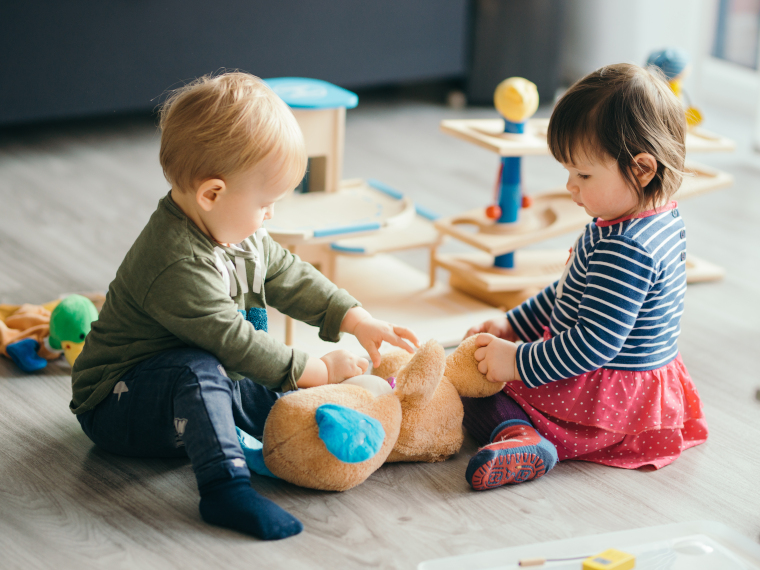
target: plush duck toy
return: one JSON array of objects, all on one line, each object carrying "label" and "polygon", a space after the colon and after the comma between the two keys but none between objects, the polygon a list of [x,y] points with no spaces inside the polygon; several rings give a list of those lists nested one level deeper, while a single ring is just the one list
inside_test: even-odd
[{"label": "plush duck toy", "polygon": [[91,300],[81,295],[70,295],[59,301],[55,301],[42,306],[32,305],[11,306],[5,305],[0,307],[0,316],[5,315],[0,322],[0,352],[12,359],[24,372],[32,372],[44,368],[49,360],[57,359],[62,353],[71,366],[80,353],[92,322],[98,318],[97,309]]},{"label": "plush duck toy", "polygon": [[50,328],[49,345],[56,350],[63,350],[64,355],[69,364],[73,366],[74,362],[81,352],[87,335],[91,329],[91,323],[98,318],[98,313],[93,303],[85,297],[80,295],[70,295],[62,300],[52,312],[50,320]]},{"label": "plush duck toy", "polygon": [[489,382],[477,369],[475,337],[469,337],[448,359],[438,342],[429,341],[412,356],[401,350],[383,355],[382,364],[369,375],[355,377],[342,383],[295,391],[279,399],[272,408],[264,428],[263,444],[243,432],[238,434],[249,468],[260,474],[278,477],[301,486],[323,490],[345,491],[361,483],[385,462],[412,461],[436,462],[445,460],[460,449],[464,437],[462,429],[463,409],[460,396],[481,397],[492,395],[503,388],[503,384]]}]

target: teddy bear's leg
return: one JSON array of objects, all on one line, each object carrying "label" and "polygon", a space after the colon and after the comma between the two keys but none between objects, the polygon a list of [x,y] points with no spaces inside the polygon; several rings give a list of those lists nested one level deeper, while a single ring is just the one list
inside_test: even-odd
[{"label": "teddy bear's leg", "polygon": [[346,463],[359,463],[374,457],[381,449],[385,436],[385,430],[377,419],[347,407],[336,404],[328,403],[320,406],[315,413],[315,419],[319,429],[319,436],[329,451],[337,458]]}]

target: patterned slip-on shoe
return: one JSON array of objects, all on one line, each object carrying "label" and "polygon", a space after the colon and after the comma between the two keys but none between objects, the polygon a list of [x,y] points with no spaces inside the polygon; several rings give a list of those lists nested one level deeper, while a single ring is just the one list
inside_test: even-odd
[{"label": "patterned slip-on shoe", "polygon": [[470,460],[466,473],[466,479],[475,490],[485,490],[508,484],[520,483],[540,477],[553,468],[558,459],[555,447],[535,430],[531,424],[523,420],[508,420],[499,425],[492,434],[492,442],[482,448]]}]

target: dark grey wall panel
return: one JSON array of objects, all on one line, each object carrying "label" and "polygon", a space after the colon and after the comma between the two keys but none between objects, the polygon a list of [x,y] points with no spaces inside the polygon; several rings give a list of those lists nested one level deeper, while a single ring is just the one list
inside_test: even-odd
[{"label": "dark grey wall panel", "polygon": [[221,68],[238,68],[266,77],[291,75],[317,77],[351,88],[436,78],[463,77],[466,73],[467,0],[352,0],[226,1],[172,0],[48,1],[32,0],[24,2],[3,2],[0,11],[0,124],[153,108],[167,88]]},{"label": "dark grey wall panel", "polygon": [[535,82],[542,103],[551,103],[559,83],[560,73],[560,51],[562,39],[563,23],[567,0],[474,0],[473,44],[467,93],[469,102],[479,104],[492,104],[494,91],[499,82],[509,77],[520,76]]}]

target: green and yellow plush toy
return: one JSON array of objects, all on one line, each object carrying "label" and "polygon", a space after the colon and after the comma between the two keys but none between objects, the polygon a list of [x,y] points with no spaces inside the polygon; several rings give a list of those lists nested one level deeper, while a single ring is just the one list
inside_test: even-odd
[{"label": "green and yellow plush toy", "polygon": [[97,309],[91,300],[81,295],[69,295],[63,299],[42,305],[0,305],[0,352],[14,361],[19,368],[26,372],[32,372],[46,367],[48,361],[59,358],[62,352],[68,362],[72,365],[81,352],[85,339],[91,328],[91,323],[98,318]]}]

